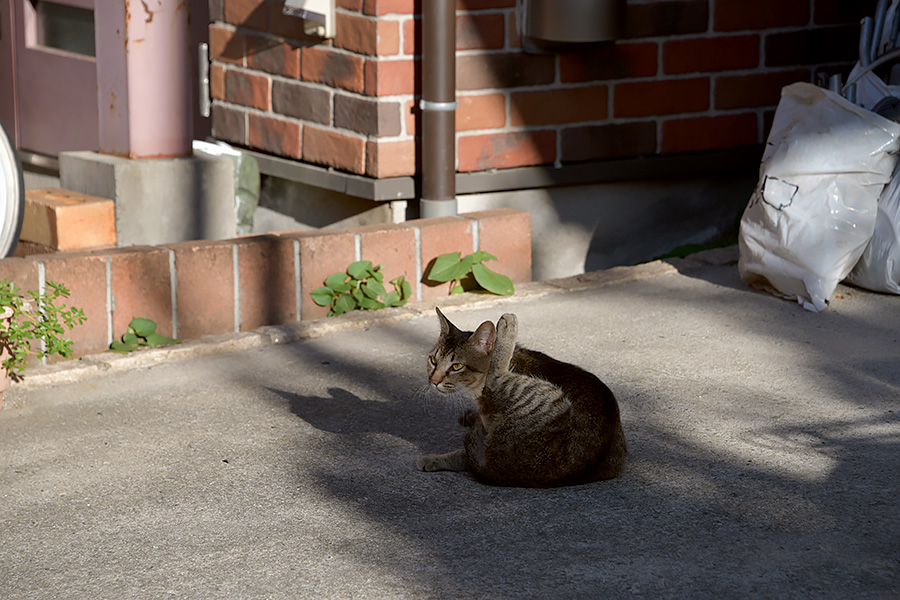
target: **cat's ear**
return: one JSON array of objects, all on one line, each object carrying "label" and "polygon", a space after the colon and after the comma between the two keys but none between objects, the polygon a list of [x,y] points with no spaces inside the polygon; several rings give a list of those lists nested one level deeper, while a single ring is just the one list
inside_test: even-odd
[{"label": "cat's ear", "polygon": [[458,328],[454,326],[440,310],[438,307],[434,307],[438,316],[440,322],[441,332],[441,336],[446,336],[451,333],[459,332]]},{"label": "cat's ear", "polygon": [[496,339],[496,330],[494,324],[489,321],[484,321],[469,338],[469,343],[476,351],[485,356],[489,356],[493,350]]}]

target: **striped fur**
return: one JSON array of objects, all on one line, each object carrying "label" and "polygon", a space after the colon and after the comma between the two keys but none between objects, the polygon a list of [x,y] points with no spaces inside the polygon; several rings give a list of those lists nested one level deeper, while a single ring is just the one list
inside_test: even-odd
[{"label": "striped fur", "polygon": [[627,451],[615,396],[598,378],[583,369],[516,345],[517,321],[514,315],[504,314],[496,326],[486,321],[474,332],[462,332],[438,310],[442,336],[428,358],[430,385],[442,393],[464,393],[474,400],[478,409],[462,416],[459,422],[468,428],[463,450],[420,458],[417,465],[423,471],[466,470],[485,483],[512,486],[543,487],[577,484],[613,478],[621,473]]}]

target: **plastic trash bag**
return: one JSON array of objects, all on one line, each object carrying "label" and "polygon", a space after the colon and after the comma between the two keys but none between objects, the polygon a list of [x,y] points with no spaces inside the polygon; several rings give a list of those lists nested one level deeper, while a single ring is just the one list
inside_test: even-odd
[{"label": "plastic trash bag", "polygon": [[[875,291],[900,294],[900,163],[894,170],[891,181],[884,189],[879,199],[874,234],[847,280],[854,285]],[[850,74],[845,91],[851,89],[856,103],[897,121],[900,114],[900,86],[887,84],[873,72],[870,66],[864,69],[859,61]],[[893,0],[884,13],[883,21],[891,26],[885,26],[877,47],[870,50],[870,54],[877,54],[882,51],[889,56],[895,54],[898,38],[897,30],[900,25],[900,2]]]},{"label": "plastic trash bag", "polygon": [[874,234],[856,265],[847,278],[847,282],[873,291],[900,294],[900,164],[898,164],[890,182],[884,189],[879,199]]},{"label": "plastic trash bag", "polygon": [[897,160],[896,153],[900,144],[900,125],[854,105],[837,94],[807,83],[796,83],[784,88],[762,159],[759,180],[741,220],[739,239],[739,269],[743,281],[781,297],[798,301],[807,310],[820,311],[825,309],[838,283],[847,276],[863,252],[874,231],[878,197],[891,175]]}]

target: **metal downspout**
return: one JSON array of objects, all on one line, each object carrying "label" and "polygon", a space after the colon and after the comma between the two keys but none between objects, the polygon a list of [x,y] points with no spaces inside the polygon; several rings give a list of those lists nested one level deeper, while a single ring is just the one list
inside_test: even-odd
[{"label": "metal downspout", "polygon": [[455,114],[457,103],[455,95],[455,58],[456,0],[428,0],[423,2],[422,29],[423,48],[422,57],[423,88],[420,103],[422,114],[422,196],[420,202],[420,214],[422,218],[428,218],[457,215],[457,206],[455,188]]}]

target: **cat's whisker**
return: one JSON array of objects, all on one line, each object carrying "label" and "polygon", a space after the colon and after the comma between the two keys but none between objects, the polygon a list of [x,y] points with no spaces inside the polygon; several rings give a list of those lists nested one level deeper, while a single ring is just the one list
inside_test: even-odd
[{"label": "cat's whisker", "polygon": [[429,394],[430,386],[426,384],[417,389],[412,395],[412,401],[419,403],[426,401],[428,394]]},{"label": "cat's whisker", "polygon": [[468,408],[472,408],[475,406],[471,399],[459,392],[443,393],[439,391],[432,385],[426,384],[414,392],[413,397],[414,401],[420,406],[423,413],[430,416],[439,415],[450,414],[455,417],[460,413]]},{"label": "cat's whisker", "polygon": [[453,393],[444,395],[443,397],[446,404],[453,412],[454,416],[458,416],[468,409],[476,409],[477,407],[473,401],[466,395],[460,392],[455,392]]},{"label": "cat's whisker", "polygon": [[436,406],[438,406],[435,396],[438,395],[431,385],[426,384],[416,390],[416,391],[413,395],[413,399],[425,415],[432,416],[437,413]]}]

